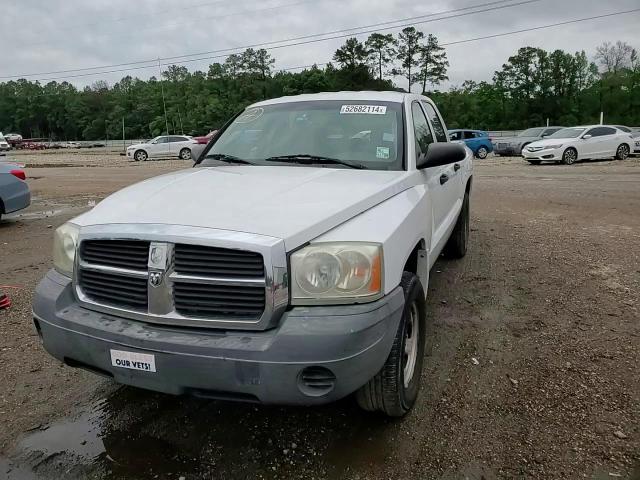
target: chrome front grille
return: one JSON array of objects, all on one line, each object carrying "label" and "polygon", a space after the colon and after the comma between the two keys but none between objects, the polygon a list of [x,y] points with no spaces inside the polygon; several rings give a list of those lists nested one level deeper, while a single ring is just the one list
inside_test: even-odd
[{"label": "chrome front grille", "polygon": [[177,244],[174,250],[174,269],[178,274],[193,275],[201,275],[213,277],[256,278],[264,278],[264,261],[261,254],[254,252],[242,251],[197,245]]},{"label": "chrome front grille", "polygon": [[147,267],[149,251],[149,241],[111,240],[88,240],[81,243],[80,254],[82,259],[88,263],[128,269],[146,271]]},{"label": "chrome front grille", "polygon": [[[197,326],[248,329],[264,329],[274,324],[288,304],[285,245],[278,239],[235,232],[216,231],[213,240],[211,230],[188,227],[172,226],[168,229],[179,234],[151,234],[141,240],[114,237],[102,239],[104,227],[88,227],[89,234],[81,235],[76,260],[74,283],[79,302],[88,308],[144,321],[179,326]],[[147,227],[167,230],[166,226]],[[99,235],[92,234],[92,230],[99,230]]]},{"label": "chrome front grille", "polygon": [[103,271],[91,270],[82,268],[79,273],[79,282],[83,291],[87,297],[94,301],[117,307],[129,308],[141,311],[146,311],[148,307],[147,278],[130,277],[126,275],[109,273]]}]

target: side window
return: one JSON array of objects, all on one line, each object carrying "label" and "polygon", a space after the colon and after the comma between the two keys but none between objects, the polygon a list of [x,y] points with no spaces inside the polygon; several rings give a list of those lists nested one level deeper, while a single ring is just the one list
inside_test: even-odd
[{"label": "side window", "polygon": [[429,103],[423,102],[422,103],[426,113],[430,120],[434,130],[435,136],[438,142],[446,142],[447,140],[446,131],[443,123],[433,107]]},{"label": "side window", "polygon": [[[464,138],[467,139],[472,139],[476,138],[476,136],[475,132],[467,131],[465,131],[464,134]],[[434,129],[436,128],[434,124]]]},{"label": "side window", "polygon": [[462,132],[458,131],[456,132],[451,132],[449,136],[452,141],[462,140]]},{"label": "side window", "polygon": [[412,103],[412,113],[416,143],[416,150],[417,156],[425,154],[429,145],[434,142],[432,134],[426,118],[421,108],[417,102]]},{"label": "side window", "polygon": [[549,136],[555,133],[561,129],[557,128],[549,128],[549,129],[544,130],[542,135],[545,136]]},{"label": "side window", "polygon": [[157,144],[161,144],[168,143],[168,141],[169,137],[159,137],[156,142]]},{"label": "side window", "polygon": [[169,138],[169,142],[172,143],[183,142],[187,140],[183,137],[177,136],[172,136],[170,137]]},{"label": "side window", "polygon": [[607,127],[594,127],[586,133],[592,135],[592,137],[596,137],[615,134],[615,130],[611,128]]},{"label": "side window", "polygon": [[608,127],[600,127],[600,129],[602,132],[601,134],[602,136],[607,135],[612,135],[616,134],[616,130],[614,128]]}]

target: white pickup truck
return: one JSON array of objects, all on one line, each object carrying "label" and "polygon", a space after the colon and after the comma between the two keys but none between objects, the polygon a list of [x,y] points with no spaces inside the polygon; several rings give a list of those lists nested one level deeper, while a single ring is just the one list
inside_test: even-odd
[{"label": "white pickup truck", "polygon": [[466,254],[469,231],[469,199],[472,183],[472,151],[448,141],[447,128],[435,105],[427,97],[396,92],[339,92],[279,98],[254,104],[235,117],[213,137],[192,168],[150,179],[121,190],[55,231],[54,266],[37,288],[33,306],[34,322],[46,350],[59,360],[112,378],[121,383],[168,393],[279,404],[321,404],[353,394],[364,409],[402,417],[416,402],[426,345],[431,332],[425,302],[430,270],[441,253],[458,259]]}]

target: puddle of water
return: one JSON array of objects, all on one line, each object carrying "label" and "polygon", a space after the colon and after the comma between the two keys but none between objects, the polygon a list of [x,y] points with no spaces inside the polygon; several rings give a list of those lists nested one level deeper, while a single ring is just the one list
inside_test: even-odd
[{"label": "puddle of water", "polygon": [[[77,415],[26,434],[19,442],[10,459],[10,479],[80,479],[89,478],[102,480],[126,478],[145,479],[190,477],[199,478],[306,478],[315,477],[341,479],[358,472],[364,479],[382,467],[393,450],[390,442],[397,429],[392,422],[380,421],[361,411],[349,400],[322,407],[306,408],[286,408],[222,402],[164,395],[126,387],[122,387]],[[0,458],[0,477],[6,471]]]}]

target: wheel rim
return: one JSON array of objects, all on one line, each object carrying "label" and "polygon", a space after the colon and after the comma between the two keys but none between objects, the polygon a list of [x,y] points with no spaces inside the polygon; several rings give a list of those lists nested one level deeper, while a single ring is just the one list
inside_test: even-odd
[{"label": "wheel rim", "polygon": [[618,149],[618,157],[623,160],[627,158],[628,154],[626,145],[621,145]]},{"label": "wheel rim", "polygon": [[182,156],[181,154],[182,159],[186,160],[190,158],[190,151],[185,149],[185,150],[182,151]]},{"label": "wheel rim", "polygon": [[136,155],[137,160],[139,161],[143,161],[145,160],[145,156],[144,152],[138,152]]},{"label": "wheel rim", "polygon": [[575,161],[576,155],[575,151],[571,150],[568,150],[565,154],[566,162],[567,164],[571,164]]},{"label": "wheel rim", "polygon": [[416,302],[414,301],[410,306],[408,318],[406,320],[404,336],[403,369],[404,387],[408,388],[414,374],[418,351],[419,325],[419,310]]},{"label": "wheel rim", "polygon": [[483,147],[481,147],[478,151],[478,157],[482,159],[486,158],[487,154],[487,150]]}]

